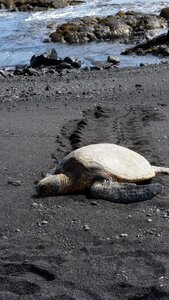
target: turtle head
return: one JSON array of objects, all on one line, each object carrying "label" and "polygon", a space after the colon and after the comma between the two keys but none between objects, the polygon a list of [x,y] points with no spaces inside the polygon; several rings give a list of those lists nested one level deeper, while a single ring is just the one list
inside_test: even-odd
[{"label": "turtle head", "polygon": [[62,182],[60,176],[61,175],[48,175],[48,176],[41,180],[39,182],[36,186],[36,190],[39,196],[47,196],[56,195],[60,193]]}]

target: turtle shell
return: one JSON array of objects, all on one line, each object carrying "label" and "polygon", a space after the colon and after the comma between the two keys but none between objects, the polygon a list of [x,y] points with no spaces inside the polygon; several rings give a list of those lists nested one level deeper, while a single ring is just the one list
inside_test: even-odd
[{"label": "turtle shell", "polygon": [[84,171],[86,168],[89,172],[93,170],[98,172],[103,171],[108,173],[120,180],[132,182],[137,182],[149,179],[155,176],[155,173],[152,166],[150,164],[144,157],[137,153],[127,148],[114,144],[103,143],[105,144],[94,144],[83,147],[76,150],[72,152],[63,159],[59,165],[58,168],[60,172],[72,173],[78,166],[84,167]]}]

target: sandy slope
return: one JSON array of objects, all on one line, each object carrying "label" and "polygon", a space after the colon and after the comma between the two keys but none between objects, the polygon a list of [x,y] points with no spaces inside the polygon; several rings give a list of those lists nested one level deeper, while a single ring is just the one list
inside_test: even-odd
[{"label": "sandy slope", "polygon": [[[159,165],[169,165],[169,95],[169,64],[130,69],[71,73],[63,76],[51,75],[36,77],[24,77],[0,78],[0,213],[0,299],[53,299],[80,300],[169,299],[169,249],[168,231],[169,227],[168,178],[162,175],[154,180],[164,184],[163,193],[151,201],[126,205],[112,203],[100,200],[94,202],[83,195],[76,195],[39,199],[34,194],[34,182],[54,167],[55,163],[73,149],[94,142],[112,142],[129,147],[141,153],[153,163]],[[9,180],[19,180],[19,186],[8,184]]]}]

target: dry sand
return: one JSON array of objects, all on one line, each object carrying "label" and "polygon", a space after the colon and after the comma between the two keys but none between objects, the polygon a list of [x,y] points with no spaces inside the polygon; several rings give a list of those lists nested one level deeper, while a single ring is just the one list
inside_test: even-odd
[{"label": "dry sand", "polygon": [[113,203],[101,200],[94,201],[82,195],[72,195],[43,198],[36,198],[33,184],[54,167],[55,163],[75,148],[95,142],[111,142],[126,146],[141,153],[152,163],[158,165],[169,166],[169,63],[157,66],[104,71],[80,71],[61,76],[55,74],[28,77],[18,76],[0,79],[0,213],[0,299],[21,299],[102,300],[132,300],[169,299],[169,195],[169,177],[160,175],[154,180],[163,184],[163,193],[152,200],[128,205]]}]

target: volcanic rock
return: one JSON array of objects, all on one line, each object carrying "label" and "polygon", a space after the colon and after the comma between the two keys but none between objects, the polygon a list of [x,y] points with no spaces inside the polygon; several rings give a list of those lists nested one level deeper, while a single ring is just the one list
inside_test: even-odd
[{"label": "volcanic rock", "polygon": [[94,41],[113,41],[117,39],[135,38],[135,37],[140,35],[144,36],[148,30],[153,29],[167,28],[168,24],[166,20],[162,17],[151,14],[146,14],[133,12],[120,12],[115,15],[111,15],[107,17],[102,18],[94,16],[79,18],[73,21],[59,25],[56,29],[56,31],[50,34],[50,38],[52,42],[66,42],[70,44],[86,43]]},{"label": "volcanic rock", "polygon": [[134,54],[140,55],[151,54],[156,55],[169,56],[169,30],[166,34],[162,34],[150,40],[145,43],[142,43],[134,47],[126,49],[125,51],[120,54],[122,54],[126,55],[136,53]]}]

